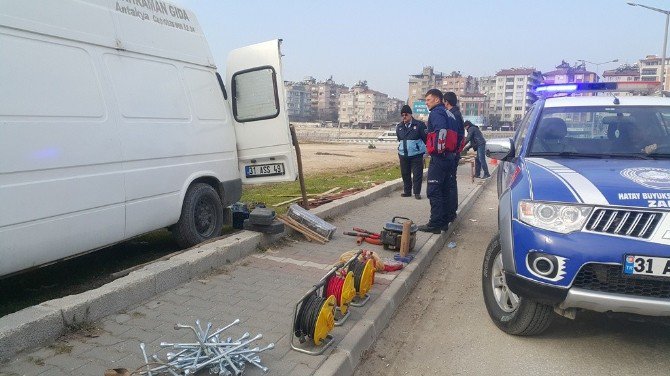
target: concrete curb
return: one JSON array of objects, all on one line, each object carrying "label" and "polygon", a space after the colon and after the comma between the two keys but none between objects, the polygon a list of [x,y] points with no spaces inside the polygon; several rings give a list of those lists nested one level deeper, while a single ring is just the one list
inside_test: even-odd
[{"label": "concrete curb", "polygon": [[369,349],[389,323],[396,309],[413,289],[439,250],[443,248],[448,238],[464,219],[463,215],[469,211],[476,199],[487,185],[492,183],[493,178],[472,190],[459,207],[457,220],[449,227],[449,230],[436,236],[432,235],[424,245],[417,253],[414,259],[391,283],[366,312],[363,319],[356,323],[316,371],[314,375],[320,376],[333,375],[351,375],[359,364],[363,353]]},{"label": "concrete curb", "polygon": [[[0,318],[0,363],[6,362],[19,352],[48,344],[69,331],[74,330],[83,323],[91,322],[140,304],[160,293],[211,272],[225,265],[241,259],[293,232],[288,228],[283,234],[269,236],[249,231],[242,231],[224,239],[204,244],[164,261],[155,262],[98,288],[82,293],[48,301],[5,316]],[[367,204],[402,187],[402,179],[396,179],[356,194],[316,208],[312,212],[322,218],[331,218],[345,213],[358,206]]]}]

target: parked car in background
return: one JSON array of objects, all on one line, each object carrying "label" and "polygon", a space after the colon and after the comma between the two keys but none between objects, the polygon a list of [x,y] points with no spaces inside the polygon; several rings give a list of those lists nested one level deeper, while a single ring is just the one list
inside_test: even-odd
[{"label": "parked car in background", "polygon": [[[670,317],[670,98],[642,96],[564,96],[539,99],[529,110],[521,122],[513,139],[493,139],[486,142],[487,155],[501,161],[497,176],[499,199],[499,231],[487,249],[482,270],[482,288],[488,313],[495,324],[506,333],[517,335],[532,335],[541,333],[549,326],[555,313],[572,318],[581,310]],[[598,83],[539,87],[537,93],[550,93],[556,90],[579,92],[623,91],[634,86],[615,83]]]}]

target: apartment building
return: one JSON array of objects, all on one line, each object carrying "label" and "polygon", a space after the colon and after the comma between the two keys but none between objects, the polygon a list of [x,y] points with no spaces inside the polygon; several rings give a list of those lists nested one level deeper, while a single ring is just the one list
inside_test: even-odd
[{"label": "apartment building", "polygon": [[294,82],[286,81],[285,83],[287,107],[287,113],[291,121],[312,121],[314,117],[314,113],[312,110],[310,92],[309,86],[302,82]]},{"label": "apartment building", "polygon": [[408,103],[411,106],[418,101],[424,100],[425,93],[430,89],[441,87],[443,75],[442,73],[435,73],[433,66],[425,66],[420,74],[410,75],[409,80]]},{"label": "apartment building", "polygon": [[543,74],[545,84],[555,84],[574,83],[597,82],[599,81],[599,77],[596,73],[587,70],[584,61],[580,64],[573,66],[563,60],[562,63],[555,67],[555,70]]},{"label": "apartment building", "polygon": [[[663,59],[654,55],[649,55],[639,61],[640,81],[645,82],[661,81],[661,68]],[[668,85],[669,78],[670,64],[670,60],[666,58],[665,65],[665,81],[663,84],[663,90],[667,90],[670,85]]]},{"label": "apartment building", "polygon": [[483,77],[479,78],[479,87],[481,92],[486,95],[485,102],[485,110],[492,123],[498,122],[507,123],[516,123],[521,119],[527,110],[537,99],[533,90],[542,80],[542,73],[533,68],[522,68],[505,69],[497,72],[495,76]]},{"label": "apartment building", "polygon": [[389,104],[388,103],[389,99],[387,95],[368,88],[367,81],[359,81],[347,92],[341,93],[339,99],[339,108],[338,115],[340,124],[350,125],[356,127],[367,128],[379,126],[382,123],[387,121]]},{"label": "apartment building", "polygon": [[459,97],[469,93],[473,93],[477,92],[477,83],[475,78],[471,76],[464,76],[459,72],[454,71],[448,75],[441,75],[441,83],[436,79],[437,87],[439,88],[444,92],[452,92],[456,93]]}]

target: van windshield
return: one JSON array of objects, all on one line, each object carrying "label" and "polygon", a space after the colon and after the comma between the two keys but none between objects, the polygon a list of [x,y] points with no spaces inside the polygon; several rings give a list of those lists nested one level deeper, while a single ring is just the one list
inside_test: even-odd
[{"label": "van windshield", "polygon": [[651,157],[670,158],[670,107],[632,106],[630,107],[586,107],[548,108],[544,110],[532,138],[530,146],[530,156],[550,156],[555,155],[577,157]]}]

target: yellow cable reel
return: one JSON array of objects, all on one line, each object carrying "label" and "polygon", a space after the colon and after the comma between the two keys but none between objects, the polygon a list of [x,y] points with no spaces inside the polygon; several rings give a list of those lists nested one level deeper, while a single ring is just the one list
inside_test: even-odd
[{"label": "yellow cable reel", "polygon": [[319,346],[324,339],[325,339],[328,334],[334,327],[334,308],[336,305],[336,299],[334,295],[330,295],[326,300],[322,306],[319,313],[314,329],[314,333],[313,338],[315,345]]},{"label": "yellow cable reel", "polygon": [[343,315],[347,313],[348,307],[350,302],[352,301],[356,294],[356,290],[355,289],[353,272],[349,271],[346,276],[344,282],[342,286],[342,290],[340,300],[340,305],[339,307],[340,311]]},{"label": "yellow cable reel", "polygon": [[374,276],[375,270],[374,263],[372,259],[367,259],[366,263],[362,273],[359,288],[359,297],[364,298],[374,282]]}]

